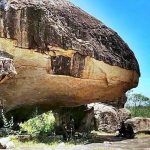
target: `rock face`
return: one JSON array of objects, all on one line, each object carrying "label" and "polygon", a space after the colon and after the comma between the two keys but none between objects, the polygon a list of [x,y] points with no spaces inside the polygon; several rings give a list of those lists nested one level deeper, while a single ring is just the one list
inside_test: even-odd
[{"label": "rock face", "polygon": [[135,118],[129,119],[125,121],[125,125],[127,126],[129,124],[132,126],[135,133],[142,132],[150,132],[150,118],[136,117]]},{"label": "rock face", "polygon": [[0,85],[0,97],[5,99],[5,108],[8,110],[25,105],[34,105],[39,104],[53,106],[72,106],[101,101],[105,102],[118,101],[127,90],[137,86],[140,73],[138,63],[133,53],[125,42],[120,38],[118,34],[106,26],[101,22],[80,9],[69,2],[62,0],[9,0],[8,3],[0,4],[1,9],[0,14],[0,50],[8,53],[13,56],[17,73],[16,77],[8,80]]},{"label": "rock face", "polygon": [[[97,130],[102,131],[109,132],[113,132],[117,131],[120,127],[121,122],[127,121],[126,120],[131,118],[131,114],[130,111],[124,108],[120,109],[117,109],[114,107],[100,103],[96,103],[94,104],[90,104],[89,103],[88,108],[92,110],[89,114],[87,114],[86,120],[88,120],[84,122],[89,122],[84,124],[87,124],[87,128],[91,125],[89,124],[93,124],[92,121],[95,121],[95,126]],[[91,120],[91,119],[91,114],[95,114],[93,116],[93,118],[95,118]],[[91,121],[90,123],[90,119]]]},{"label": "rock face", "polygon": [[10,78],[17,74],[13,63],[13,56],[12,56],[7,53],[3,51],[0,51],[0,84],[2,84],[5,80]]}]

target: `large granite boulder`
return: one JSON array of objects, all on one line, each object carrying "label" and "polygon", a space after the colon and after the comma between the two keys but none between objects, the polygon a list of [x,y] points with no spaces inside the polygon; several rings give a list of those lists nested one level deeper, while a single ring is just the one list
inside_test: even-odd
[{"label": "large granite boulder", "polygon": [[136,117],[134,118],[132,118],[125,121],[125,125],[127,126],[128,124],[131,125],[135,133],[145,132],[149,132],[150,134],[150,118]]},{"label": "large granite boulder", "polygon": [[8,53],[13,56],[17,74],[14,78],[9,79],[0,85],[0,97],[6,100],[5,107],[7,111],[21,106],[28,105],[63,106],[75,106],[99,101],[108,102],[120,101],[120,100],[125,92],[130,89],[137,86],[140,74],[138,63],[133,53],[125,42],[120,37],[116,32],[106,26],[100,21],[85,12],[71,3],[65,0],[8,0],[8,2],[2,0],[0,3],[0,50]]},{"label": "large granite boulder", "polygon": [[[90,110],[88,114],[87,112],[87,116],[84,124],[88,127],[86,128],[90,127],[90,123],[92,125],[95,123],[96,130],[108,132],[113,132],[117,131],[120,127],[121,123],[126,121],[126,120],[131,118],[131,112],[125,108],[118,109],[109,105],[104,104],[100,103],[92,103],[94,104],[90,104],[87,106],[91,111]],[[91,116],[92,114],[93,118],[91,120]],[[94,122],[94,123],[91,122],[95,121]]]}]

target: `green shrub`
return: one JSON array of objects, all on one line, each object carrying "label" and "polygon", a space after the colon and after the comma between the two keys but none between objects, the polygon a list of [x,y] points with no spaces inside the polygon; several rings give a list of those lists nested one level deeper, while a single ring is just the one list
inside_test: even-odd
[{"label": "green shrub", "polygon": [[53,114],[51,113],[53,112],[49,112],[47,113],[43,113],[43,114],[31,119],[24,123],[21,123],[20,126],[20,131],[25,131],[29,134],[35,135],[48,134],[52,132],[54,130],[55,126],[55,119]]}]

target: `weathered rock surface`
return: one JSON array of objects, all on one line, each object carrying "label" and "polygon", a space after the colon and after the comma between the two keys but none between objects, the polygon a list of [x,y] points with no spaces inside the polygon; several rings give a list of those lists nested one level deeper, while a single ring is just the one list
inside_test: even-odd
[{"label": "weathered rock surface", "polygon": [[94,121],[89,118],[91,118],[91,114],[95,114],[94,115],[93,117],[96,125],[96,129],[100,131],[110,132],[114,132],[118,130],[120,127],[121,122],[127,121],[126,120],[131,118],[131,114],[129,110],[125,109],[126,108],[117,109],[114,107],[100,103],[96,103],[94,104],[90,104],[89,103],[88,108],[94,111],[91,111],[86,119],[90,124],[93,124],[92,122],[90,123],[90,119],[92,121]]},{"label": "weathered rock surface", "polygon": [[40,104],[54,106],[72,106],[101,101],[105,102],[118,101],[127,90],[137,86],[140,73],[138,63],[133,53],[125,42],[120,38],[118,34],[93,17],[72,4],[64,0],[9,0],[7,4],[1,6],[0,17],[0,50],[8,53],[13,56],[17,73],[16,77],[8,80],[0,85],[0,97],[5,100],[5,108],[9,110],[22,105],[33,105]]},{"label": "weathered rock surface", "polygon": [[15,74],[16,76],[16,72],[13,62],[13,57],[7,53],[2,51],[0,51],[0,84],[2,84],[5,80],[10,78],[14,76]]},{"label": "weathered rock surface", "polygon": [[0,149],[11,149],[15,148],[15,144],[13,143],[9,137],[5,138],[1,138],[0,141]]},{"label": "weathered rock surface", "polygon": [[132,126],[135,133],[142,132],[150,132],[150,118],[136,117],[134,118],[132,118],[125,121],[125,125],[127,126],[129,124]]}]

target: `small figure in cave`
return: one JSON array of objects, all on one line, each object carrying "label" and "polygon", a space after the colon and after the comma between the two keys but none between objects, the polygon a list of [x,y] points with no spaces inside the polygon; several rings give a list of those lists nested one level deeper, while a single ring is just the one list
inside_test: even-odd
[{"label": "small figure in cave", "polygon": [[67,130],[67,134],[68,132],[69,139],[73,139],[75,132],[75,122],[72,116],[70,116],[70,120],[67,127],[68,127]]},{"label": "small figure in cave", "polygon": [[67,124],[64,122],[62,122],[62,127],[63,135],[63,139],[64,141],[68,141],[68,135],[67,128]]},{"label": "small figure in cave", "polygon": [[70,119],[68,123],[66,124],[64,121],[62,124],[63,138],[64,141],[68,141],[73,139],[75,134],[75,125],[73,124],[75,124],[74,120],[72,116],[70,116]]}]

